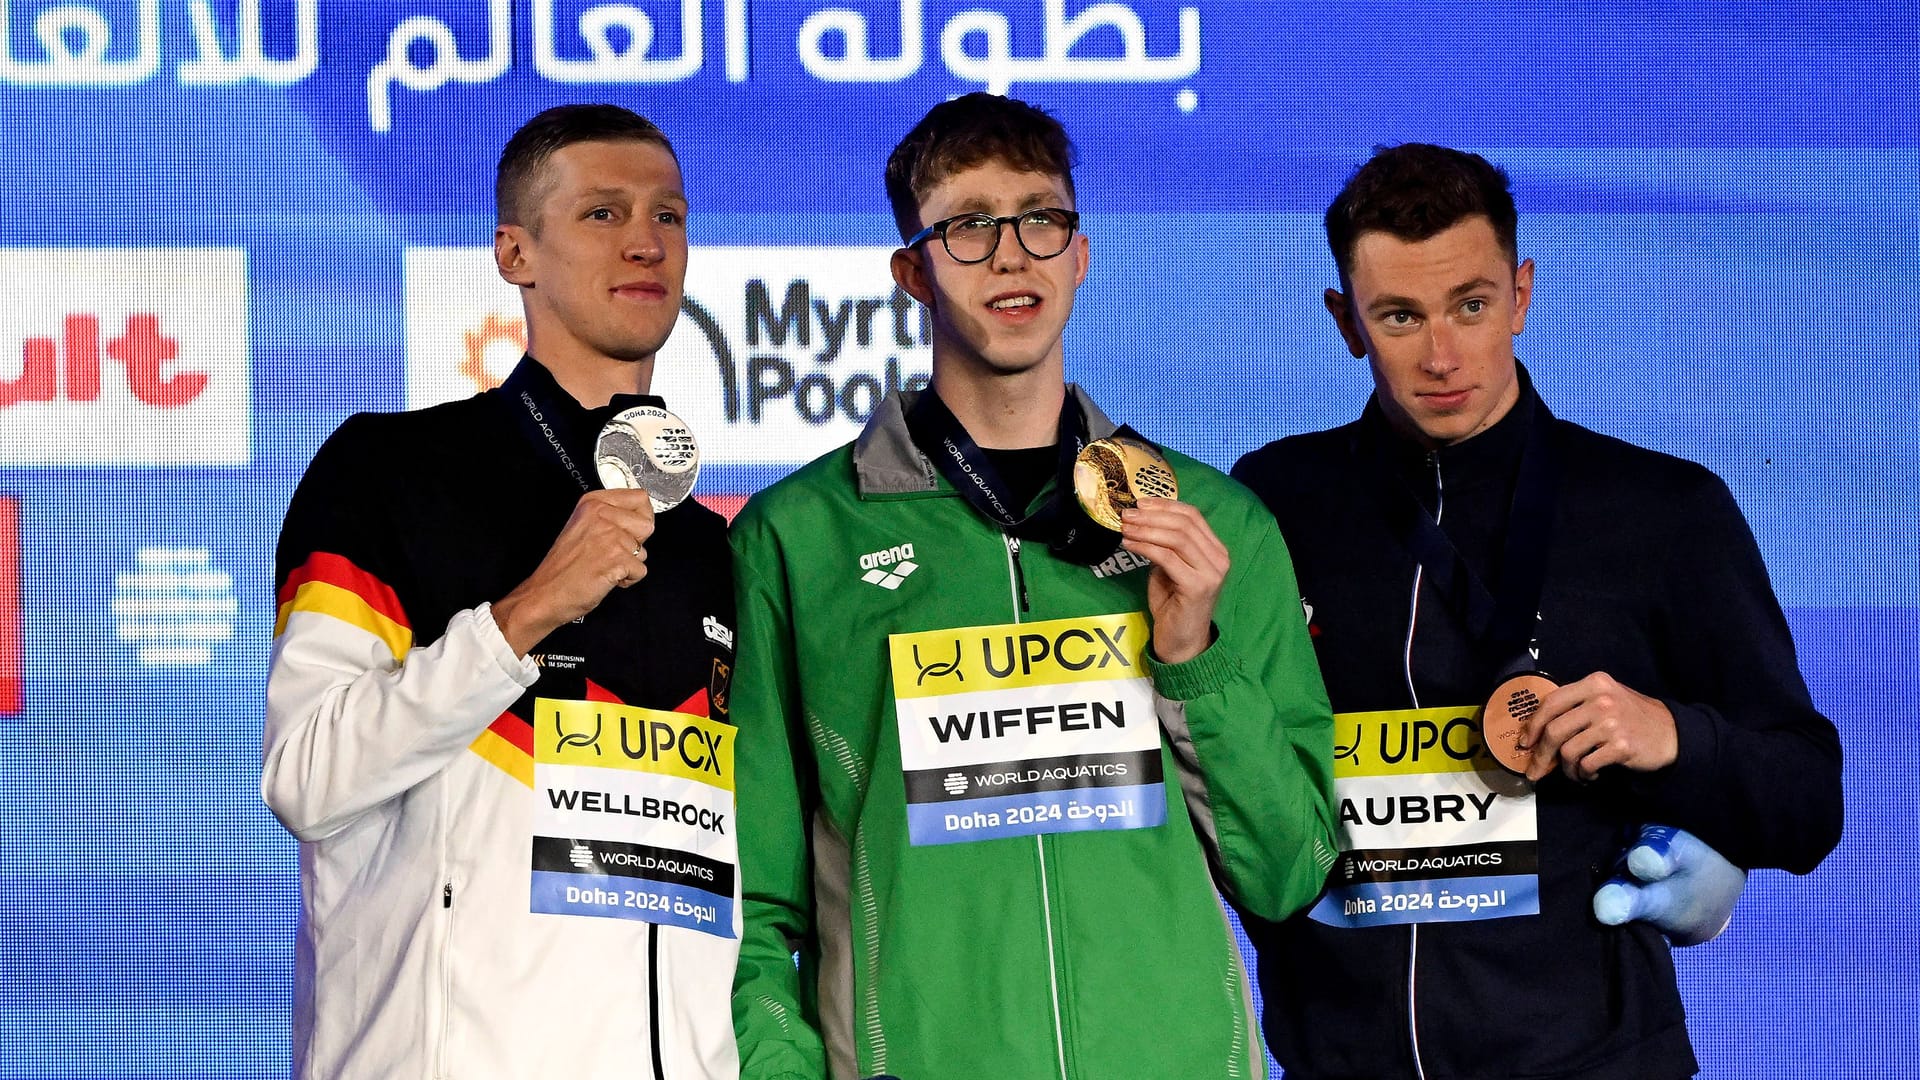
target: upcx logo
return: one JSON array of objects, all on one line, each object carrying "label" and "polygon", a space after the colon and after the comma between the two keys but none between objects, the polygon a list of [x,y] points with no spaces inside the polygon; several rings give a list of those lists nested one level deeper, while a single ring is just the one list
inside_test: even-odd
[{"label": "upcx logo", "polygon": [[18,500],[14,496],[0,495],[0,715],[18,714],[23,708],[23,646]]}]

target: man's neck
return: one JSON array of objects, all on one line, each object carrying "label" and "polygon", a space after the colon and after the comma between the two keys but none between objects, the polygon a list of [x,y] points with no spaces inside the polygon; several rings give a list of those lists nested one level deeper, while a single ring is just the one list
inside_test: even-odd
[{"label": "man's neck", "polygon": [[1021,449],[1054,445],[1058,440],[1058,423],[1065,396],[1065,384],[1058,366],[1044,365],[1017,374],[982,377],[954,377],[935,371],[934,390],[977,445],[985,449]]},{"label": "man's neck", "polygon": [[564,354],[550,359],[531,347],[529,353],[548,371],[559,386],[585,409],[594,409],[608,404],[616,394],[645,394],[649,392],[654,364],[653,356],[641,361],[620,361],[605,357],[569,357]]}]

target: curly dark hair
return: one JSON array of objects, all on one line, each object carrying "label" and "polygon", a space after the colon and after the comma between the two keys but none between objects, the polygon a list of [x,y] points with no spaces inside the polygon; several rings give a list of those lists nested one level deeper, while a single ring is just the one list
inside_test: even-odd
[{"label": "curly dark hair", "polygon": [[1059,120],[1043,110],[1019,100],[976,91],[933,107],[894,149],[885,168],[885,187],[903,241],[922,229],[918,204],[940,183],[959,172],[996,160],[1014,169],[1057,176],[1064,182],[1069,197],[1075,195],[1072,174],[1077,152]]},{"label": "curly dark hair", "polygon": [[1325,214],[1326,235],[1344,288],[1349,285],[1355,244],[1362,233],[1380,231],[1405,241],[1424,241],[1468,218],[1482,215],[1489,220],[1503,249],[1517,266],[1517,213],[1506,172],[1476,154],[1430,144],[1410,143],[1375,149],[1372,158],[1354,170]]}]

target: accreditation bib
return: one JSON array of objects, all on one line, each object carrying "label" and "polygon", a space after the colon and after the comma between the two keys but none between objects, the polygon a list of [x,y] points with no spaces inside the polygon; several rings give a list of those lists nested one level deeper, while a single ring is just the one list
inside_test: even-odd
[{"label": "accreditation bib", "polygon": [[531,910],[537,913],[631,919],[733,937],[737,851],[734,827],[734,727],[705,717],[604,702],[538,698],[535,703]]},{"label": "accreditation bib", "polygon": [[1140,662],[1149,638],[1146,617],[1135,613],[891,635],[889,645],[911,844],[930,845],[1062,832],[1142,828],[1164,824],[1166,813],[1160,734],[1153,687]]},{"label": "accreditation bib", "polygon": [[1536,805],[1532,785],[1500,768],[1482,744],[1477,707],[1336,714],[1334,774],[1340,852],[1322,896],[1308,914],[1319,923],[1349,927],[1487,919],[1539,913]]}]

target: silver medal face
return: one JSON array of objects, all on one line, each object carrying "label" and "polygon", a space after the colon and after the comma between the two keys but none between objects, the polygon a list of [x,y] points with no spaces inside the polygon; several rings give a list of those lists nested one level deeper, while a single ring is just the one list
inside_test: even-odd
[{"label": "silver medal face", "polygon": [[602,483],[609,489],[639,488],[648,492],[654,512],[663,512],[681,503],[692,492],[699,474],[699,453],[696,439],[686,424],[671,412],[657,406],[643,405],[622,411],[603,427],[596,441],[595,457],[596,471]]}]

